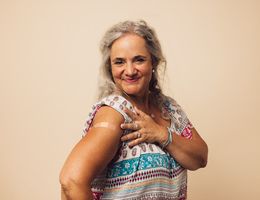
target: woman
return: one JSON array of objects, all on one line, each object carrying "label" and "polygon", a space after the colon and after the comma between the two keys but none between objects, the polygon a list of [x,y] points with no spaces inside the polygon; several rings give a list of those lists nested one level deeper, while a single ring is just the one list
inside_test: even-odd
[{"label": "woman", "polygon": [[101,50],[103,57],[102,72],[104,80],[100,90],[100,101],[94,105],[87,121],[84,136],[74,148],[65,163],[60,175],[60,180],[62,187],[62,199],[84,200],[91,199],[186,199],[187,179],[187,170],[194,170],[206,166],[207,160],[207,145],[199,135],[175,100],[163,94],[158,81],[158,69],[166,66],[159,42],[154,31],[143,21],[125,21],[114,26],[106,32],[101,44]]}]

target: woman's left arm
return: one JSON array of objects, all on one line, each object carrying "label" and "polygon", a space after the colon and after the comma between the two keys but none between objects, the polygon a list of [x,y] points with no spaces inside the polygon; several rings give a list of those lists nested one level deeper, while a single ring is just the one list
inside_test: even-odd
[{"label": "woman's left arm", "polygon": [[[195,170],[207,166],[208,149],[207,145],[203,139],[199,135],[195,128],[191,128],[192,138],[188,139],[175,133],[172,133],[172,142],[168,144],[165,148],[175,160],[179,162],[184,168],[191,170]],[[126,113],[133,119],[135,123],[122,124],[121,127],[123,129],[129,129],[133,130],[133,132],[120,138],[123,141],[131,141],[127,144],[131,147],[143,142],[163,144],[167,141],[169,136],[167,128],[164,127],[158,124],[148,115],[137,109],[137,113],[136,114],[126,109]]]},{"label": "woman's left arm", "polygon": [[194,127],[191,129],[192,133],[192,138],[188,139],[175,133],[173,133],[173,138],[172,142],[168,144],[165,148],[175,159],[177,161],[185,168],[190,170],[194,170],[207,166],[208,149],[207,145],[203,139],[202,139]]}]

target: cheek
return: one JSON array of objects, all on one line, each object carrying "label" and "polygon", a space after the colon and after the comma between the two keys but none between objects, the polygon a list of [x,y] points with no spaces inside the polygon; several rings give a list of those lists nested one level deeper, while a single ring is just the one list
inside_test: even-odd
[{"label": "cheek", "polygon": [[150,80],[151,82],[152,76],[152,69],[149,68],[148,70],[145,70],[144,75],[146,78],[145,78],[147,83],[149,84]]},{"label": "cheek", "polygon": [[113,68],[112,66],[112,75],[113,79],[117,79],[121,78],[122,70],[118,68]]},{"label": "cheek", "polygon": [[143,75],[147,77],[151,77],[152,75],[152,67],[150,65],[146,65],[144,66],[143,66],[139,69]]}]

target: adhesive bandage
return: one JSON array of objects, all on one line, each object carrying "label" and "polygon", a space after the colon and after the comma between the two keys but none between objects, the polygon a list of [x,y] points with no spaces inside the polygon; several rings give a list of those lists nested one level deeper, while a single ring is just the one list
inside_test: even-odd
[{"label": "adhesive bandage", "polygon": [[108,122],[100,122],[95,124],[90,128],[107,128],[115,131],[116,130],[116,126],[112,124],[111,124]]}]

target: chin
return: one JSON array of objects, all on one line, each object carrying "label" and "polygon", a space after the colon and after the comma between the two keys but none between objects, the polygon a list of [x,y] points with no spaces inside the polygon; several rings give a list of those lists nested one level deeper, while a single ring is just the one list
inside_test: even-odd
[{"label": "chin", "polygon": [[138,96],[143,96],[141,95],[145,94],[145,89],[142,87],[133,86],[135,87],[131,86],[133,87],[126,86],[128,87],[122,87],[122,89],[124,92],[125,93],[129,95]]},{"label": "chin", "polygon": [[125,92],[128,96],[129,95],[137,96],[138,92],[130,91],[124,90],[124,94]]},{"label": "chin", "polygon": [[144,91],[137,90],[139,91],[129,90],[123,90],[127,95],[136,96],[142,96],[143,92]]}]

